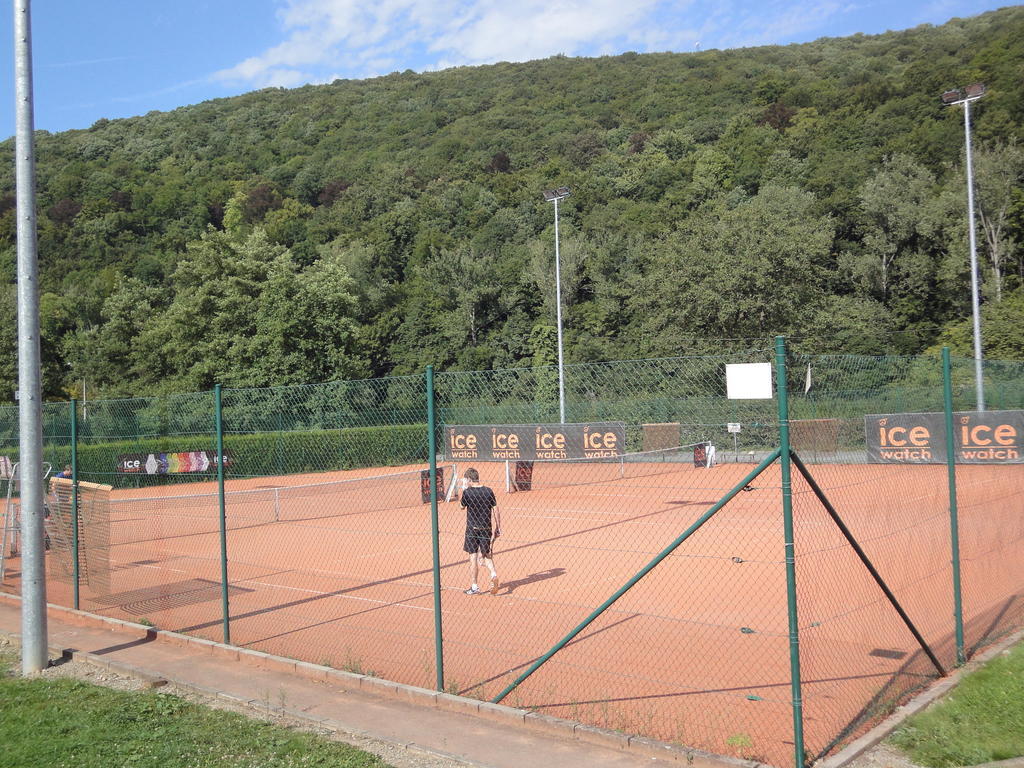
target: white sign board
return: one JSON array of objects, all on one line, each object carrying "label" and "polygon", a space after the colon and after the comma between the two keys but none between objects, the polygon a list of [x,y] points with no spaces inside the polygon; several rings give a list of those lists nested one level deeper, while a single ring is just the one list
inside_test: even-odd
[{"label": "white sign board", "polygon": [[728,399],[773,399],[771,363],[749,363],[745,364],[726,364],[727,394]]},{"label": "white sign board", "polygon": [[727,431],[730,433],[741,433],[741,423],[727,423]]}]

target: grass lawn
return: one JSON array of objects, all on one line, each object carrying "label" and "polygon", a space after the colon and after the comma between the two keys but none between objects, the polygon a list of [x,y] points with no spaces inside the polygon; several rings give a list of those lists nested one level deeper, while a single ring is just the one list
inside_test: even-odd
[{"label": "grass lawn", "polygon": [[297,768],[301,767],[360,768],[386,768],[386,764],[374,755],[312,735],[252,720],[238,714],[209,709],[164,693],[117,691],[67,678],[13,678],[9,671],[18,667],[17,657],[10,652],[0,658],[0,768],[137,768]]},{"label": "grass lawn", "polygon": [[931,708],[910,718],[891,736],[890,741],[905,752],[915,763],[932,768],[945,768],[1007,759],[1024,755],[1024,642],[965,677],[949,696]]}]

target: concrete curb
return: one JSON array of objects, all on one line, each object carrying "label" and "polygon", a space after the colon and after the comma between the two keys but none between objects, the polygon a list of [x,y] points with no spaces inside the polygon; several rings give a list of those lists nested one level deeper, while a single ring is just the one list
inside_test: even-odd
[{"label": "concrete curb", "polygon": [[[109,628],[141,640],[188,648],[256,667],[314,680],[332,682],[342,688],[356,689],[369,694],[399,699],[405,702],[501,722],[510,726],[580,741],[615,750],[626,750],[644,756],[683,763],[692,768],[757,768],[761,763],[718,755],[679,745],[662,742],[511,707],[421,688],[238,647],[54,605],[48,603],[48,613],[73,626]],[[171,682],[183,688],[257,709],[265,709],[264,702],[244,700],[233,694],[159,676],[129,664],[75,649],[51,648],[56,656],[85,661],[105,669],[142,680],[147,687],[158,687]],[[302,712],[286,712],[287,716],[341,732],[350,732],[343,724],[323,720]],[[405,749],[414,746],[417,750],[444,757],[453,756],[421,745],[397,744]],[[0,602],[20,606],[20,596],[0,592]]]},{"label": "concrete curb", "polygon": [[[948,676],[937,681],[924,691],[896,710],[886,719],[840,751],[829,757],[815,763],[815,768],[841,768],[881,742],[909,717],[925,709],[948,694],[960,681],[964,675],[975,670],[1024,639],[1024,630],[1018,630],[976,656],[963,666],[952,671]],[[1015,764],[1009,768],[1024,768],[1024,758],[1016,758],[998,763],[984,764],[988,766],[998,766],[1019,761],[1019,766]]]}]

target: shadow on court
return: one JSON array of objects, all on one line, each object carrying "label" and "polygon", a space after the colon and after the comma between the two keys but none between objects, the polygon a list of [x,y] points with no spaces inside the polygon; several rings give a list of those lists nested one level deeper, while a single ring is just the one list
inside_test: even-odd
[{"label": "shadow on court", "polygon": [[553,568],[531,574],[522,578],[502,583],[501,594],[511,594],[516,588],[541,581],[562,576],[566,573],[565,568]]},{"label": "shadow on court", "polygon": [[[309,604],[383,585],[398,583],[413,578],[432,574],[432,568],[426,568],[318,594],[255,609],[231,616],[232,621],[251,618],[281,610]],[[554,536],[541,540],[518,544],[496,553],[499,557],[520,550],[528,549],[561,540],[571,539],[575,537],[657,516],[670,510],[669,506],[657,510],[567,533]],[[166,627],[172,631],[188,634],[221,625],[223,620],[219,619],[183,627]],[[444,570],[451,568],[465,568],[465,560],[460,557],[459,560],[440,564],[439,569]],[[565,572],[560,567],[540,573],[559,571]],[[525,581],[520,580],[509,584],[524,585]],[[298,626],[292,631],[300,631],[306,627]]]}]

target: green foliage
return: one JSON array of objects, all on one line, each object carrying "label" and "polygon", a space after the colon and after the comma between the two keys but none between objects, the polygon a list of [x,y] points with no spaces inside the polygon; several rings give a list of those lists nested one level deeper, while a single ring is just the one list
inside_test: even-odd
[{"label": "green foliage", "polygon": [[379,758],[347,745],[327,741],[312,735],[251,720],[240,714],[211,710],[163,693],[115,691],[69,679],[0,678],[0,696],[4,703],[4,717],[0,719],[0,740],[4,745],[0,758],[2,768],[38,765],[74,765],[86,768],[114,765],[159,765],[169,768],[229,768],[256,765],[277,768],[300,766],[333,766],[353,768],[384,767]]},{"label": "green foliage", "polygon": [[[83,391],[113,397],[204,389],[214,384],[257,386],[420,371],[428,361],[439,370],[523,365],[532,361],[531,330],[554,322],[552,212],[539,190],[565,184],[574,194],[559,206],[566,362],[672,354],[734,338],[798,331],[847,352],[920,352],[969,314],[961,108],[943,108],[937,96],[949,86],[982,79],[990,91],[974,107],[983,292],[996,305],[1024,282],[1024,180],[1019,147],[1024,119],[1024,10],[1019,5],[934,27],[760,49],[534,61],[259,92],[37,138],[44,395],[54,400]],[[13,284],[13,165],[0,174],[0,280]],[[13,397],[13,346],[0,349],[0,401]],[[0,312],[13,328],[14,290],[0,295]]]},{"label": "green foliage", "polygon": [[[1021,333],[1021,329],[1024,325],[1024,287],[1007,294],[1000,303],[985,303],[981,308],[982,348],[984,357],[999,360],[1024,360],[1024,337]],[[946,326],[932,351],[948,345],[953,353],[965,356],[973,356],[973,323],[970,318]]]},{"label": "green foliage", "polygon": [[927,710],[908,719],[891,737],[892,742],[905,751],[915,763],[932,768],[948,768],[1006,760],[1024,755],[1024,646],[1018,645],[1008,653],[1001,655],[965,677],[947,697]]}]

